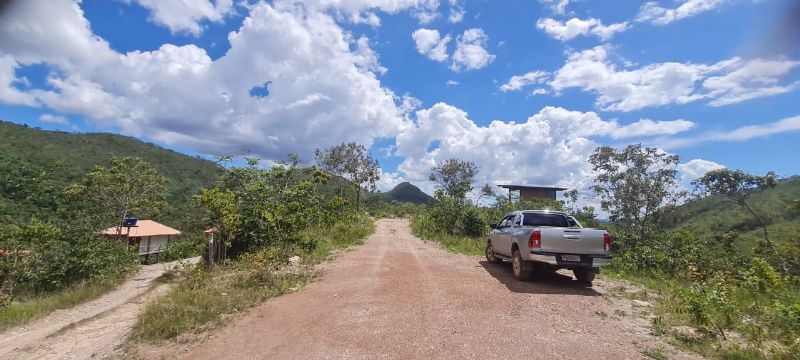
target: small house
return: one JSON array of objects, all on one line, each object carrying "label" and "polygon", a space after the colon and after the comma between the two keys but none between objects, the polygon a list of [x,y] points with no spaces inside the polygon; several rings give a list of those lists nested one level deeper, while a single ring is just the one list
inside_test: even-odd
[{"label": "small house", "polygon": [[175,229],[151,220],[139,220],[134,227],[113,227],[103,230],[102,234],[110,238],[115,238],[119,235],[121,239],[127,239],[128,244],[138,246],[139,250],[139,255],[148,255],[163,252],[171,242],[180,239],[181,232]]},{"label": "small house", "polygon": [[498,185],[499,187],[509,189],[509,200],[531,201],[535,199],[549,199],[555,201],[557,200],[556,192],[567,190],[566,188],[537,186],[519,185]]}]

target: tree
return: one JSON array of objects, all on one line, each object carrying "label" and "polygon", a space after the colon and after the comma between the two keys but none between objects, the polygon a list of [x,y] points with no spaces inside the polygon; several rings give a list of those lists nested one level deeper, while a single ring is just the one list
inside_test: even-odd
[{"label": "tree", "polygon": [[774,246],[769,239],[767,224],[763,217],[757,213],[747,201],[747,198],[754,193],[760,191],[773,188],[777,185],[777,180],[774,172],[769,172],[764,176],[758,176],[745,173],[741,170],[718,169],[707,172],[704,176],[692,182],[701,195],[721,195],[733,201],[738,205],[750,212],[757,220],[762,227],[764,239],[770,249],[775,250]]},{"label": "tree", "polygon": [[343,143],[323,150],[317,149],[315,153],[318,165],[324,170],[349,180],[355,186],[356,211],[360,208],[362,188],[366,186],[367,190],[372,191],[376,189],[376,183],[380,178],[379,164],[377,160],[368,153],[365,146],[352,142],[348,143]]},{"label": "tree", "polygon": [[81,183],[71,185],[67,189],[68,194],[85,201],[95,206],[95,210],[99,212],[101,221],[115,221],[116,226],[121,226],[123,219],[128,216],[134,214],[141,216],[156,216],[165,205],[166,178],[158,173],[155,167],[139,158],[132,157],[118,158],[113,156],[110,167],[97,166],[89,173]]},{"label": "tree", "polygon": [[639,242],[643,242],[659,223],[659,219],[664,215],[666,205],[675,203],[684,196],[685,192],[676,191],[676,169],[679,159],[677,155],[669,155],[656,148],[648,148],[638,144],[628,146],[620,152],[610,147],[600,147],[591,155],[589,160],[597,174],[592,189],[601,199],[601,208],[609,213],[611,220],[625,226]]},{"label": "tree", "polygon": [[452,158],[447,160],[437,166],[432,168],[429,179],[436,183],[437,189],[453,199],[464,201],[467,193],[473,189],[472,184],[474,178],[478,171],[478,167],[473,163],[469,161],[464,161]]}]

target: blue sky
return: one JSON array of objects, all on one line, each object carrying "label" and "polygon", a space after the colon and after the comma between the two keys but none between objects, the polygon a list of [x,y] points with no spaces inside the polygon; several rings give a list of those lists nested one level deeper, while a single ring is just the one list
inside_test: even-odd
[{"label": "blue sky", "polygon": [[188,153],[206,155],[252,153],[271,160],[293,151],[310,162],[314,150],[350,140],[368,145],[380,161],[384,175],[379,187],[386,189],[401,181],[410,181],[430,192],[427,174],[434,164],[453,157],[474,161],[481,169],[478,183],[510,182],[585,188],[593,176],[586,160],[596,146],[641,143],[681,155],[684,181],[723,165],[761,174],[771,169],[784,176],[800,173],[797,162],[785,160],[800,144],[800,28],[791,20],[800,10],[795,1],[710,0],[608,1],[577,0],[507,1],[420,0],[207,1],[150,0],[106,1],[12,1],[0,14],[0,118],[43,128],[73,131],[110,131],[134,136]]}]

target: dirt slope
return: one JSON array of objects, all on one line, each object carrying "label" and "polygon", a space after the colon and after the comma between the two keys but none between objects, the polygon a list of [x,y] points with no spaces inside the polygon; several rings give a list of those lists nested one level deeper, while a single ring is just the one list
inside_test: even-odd
[{"label": "dirt slope", "polygon": [[[167,285],[154,284],[154,280],[163,274],[166,269],[179,264],[175,262],[143,266],[137,274],[127,280],[116,289],[94,300],[69,309],[59,310],[27,325],[9,329],[0,334],[0,359],[76,359],[101,358],[110,354],[123,342],[145,302],[167,290]],[[182,261],[196,263],[200,258],[193,258]]]},{"label": "dirt slope", "polygon": [[[648,334],[646,320],[630,316],[614,316],[616,310],[631,312],[636,310],[623,301],[605,299],[601,295],[616,284],[599,279],[593,289],[580,286],[571,277],[555,275],[534,283],[519,283],[512,278],[510,266],[488,264],[481,258],[448,253],[433,244],[424,242],[412,236],[406,220],[380,220],[377,224],[377,232],[362,246],[325,265],[327,273],[322,279],[297,292],[271,300],[234,321],[193,348],[171,349],[167,352],[141,350],[138,356],[195,359],[443,359],[529,358],[538,359],[574,358],[643,358],[642,352],[653,347],[670,348]],[[668,350],[672,358],[690,358],[694,356]]]}]

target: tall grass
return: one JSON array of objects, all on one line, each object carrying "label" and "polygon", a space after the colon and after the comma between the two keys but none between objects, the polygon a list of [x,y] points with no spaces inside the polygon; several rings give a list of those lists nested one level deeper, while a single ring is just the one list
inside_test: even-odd
[{"label": "tall grass", "polygon": [[[303,249],[295,247],[274,247],[245,255],[234,261],[216,267],[210,272],[201,265],[180,271],[178,283],[169,293],[149,303],[138,319],[132,333],[132,339],[151,342],[171,339],[188,332],[197,333],[219,325],[230,315],[240,312],[261,303],[267,299],[287,293],[314,279],[318,275],[311,266],[327,258],[333,251],[362,243],[364,238],[374,232],[374,225],[371,219],[361,216],[348,223],[338,223],[332,227],[307,230],[303,232],[304,243],[316,243],[313,249]],[[300,255],[306,268],[287,268],[287,259],[293,255]]]},{"label": "tall grass", "polygon": [[411,225],[412,233],[416,236],[423,239],[440,243],[447,251],[469,255],[480,255],[484,254],[487,239],[483,237],[471,237],[460,235],[451,235],[437,229],[423,216],[414,216],[411,221]]}]

